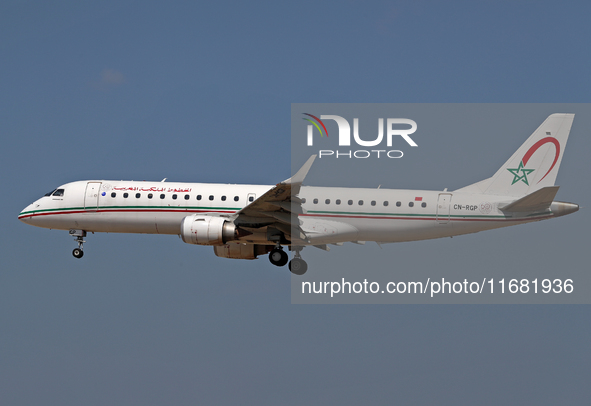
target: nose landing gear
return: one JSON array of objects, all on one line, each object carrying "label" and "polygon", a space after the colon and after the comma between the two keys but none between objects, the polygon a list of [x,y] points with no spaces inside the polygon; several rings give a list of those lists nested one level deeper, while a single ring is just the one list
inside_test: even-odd
[{"label": "nose landing gear", "polygon": [[71,236],[77,237],[76,238],[75,240],[78,244],[78,248],[75,248],[72,252],[73,256],[76,258],[80,259],[84,255],[83,248],[83,243],[87,242],[83,239],[87,235],[86,231],[82,230],[70,230],[69,232]]},{"label": "nose landing gear", "polygon": [[84,254],[83,250],[79,248],[75,248],[72,253],[75,258],[82,258],[83,254]]}]

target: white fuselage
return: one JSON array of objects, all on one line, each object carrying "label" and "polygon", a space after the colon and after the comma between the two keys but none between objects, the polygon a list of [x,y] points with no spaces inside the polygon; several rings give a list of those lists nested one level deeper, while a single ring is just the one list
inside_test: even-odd
[{"label": "white fuselage", "polygon": [[[516,197],[436,191],[318,187],[302,187],[299,196],[303,201],[304,214],[300,215],[301,227],[308,237],[308,244],[313,245],[354,241],[397,242],[430,239],[465,234],[522,223],[536,221],[570,213],[569,203],[553,203],[551,208],[540,212],[506,213],[499,210],[498,206],[513,201]],[[40,227],[65,230],[77,229],[93,232],[180,234],[182,219],[195,213],[230,216],[243,208],[273,187],[269,185],[247,185],[122,181],[80,181],[59,186],[63,191],[62,196],[44,196],[25,208],[18,218],[28,224]],[[240,240],[247,243],[262,243],[245,235]]]}]

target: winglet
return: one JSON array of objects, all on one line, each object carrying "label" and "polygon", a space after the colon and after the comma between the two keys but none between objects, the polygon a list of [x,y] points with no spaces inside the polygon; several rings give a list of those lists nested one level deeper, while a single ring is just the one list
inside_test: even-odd
[{"label": "winglet", "polygon": [[312,155],[306,162],[298,171],[297,173],[290,178],[282,182],[284,184],[292,184],[292,195],[296,195],[299,193],[299,189],[302,183],[310,169],[313,163],[317,156],[318,155]]}]

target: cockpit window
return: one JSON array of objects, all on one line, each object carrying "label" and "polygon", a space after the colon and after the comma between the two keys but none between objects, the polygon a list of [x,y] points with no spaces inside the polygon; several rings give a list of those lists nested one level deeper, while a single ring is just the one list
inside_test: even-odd
[{"label": "cockpit window", "polygon": [[56,189],[54,193],[51,195],[54,197],[63,197],[64,195],[64,189]]},{"label": "cockpit window", "polygon": [[45,194],[44,196],[50,196],[58,189],[56,189],[52,190],[52,191]]}]

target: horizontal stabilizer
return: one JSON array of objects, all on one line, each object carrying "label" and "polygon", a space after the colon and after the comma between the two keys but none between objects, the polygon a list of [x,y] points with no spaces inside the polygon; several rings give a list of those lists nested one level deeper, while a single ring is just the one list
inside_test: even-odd
[{"label": "horizontal stabilizer", "polygon": [[501,211],[518,212],[530,212],[548,209],[552,203],[555,196],[556,196],[559,186],[549,186],[538,190],[511,203],[503,207],[499,207]]}]

